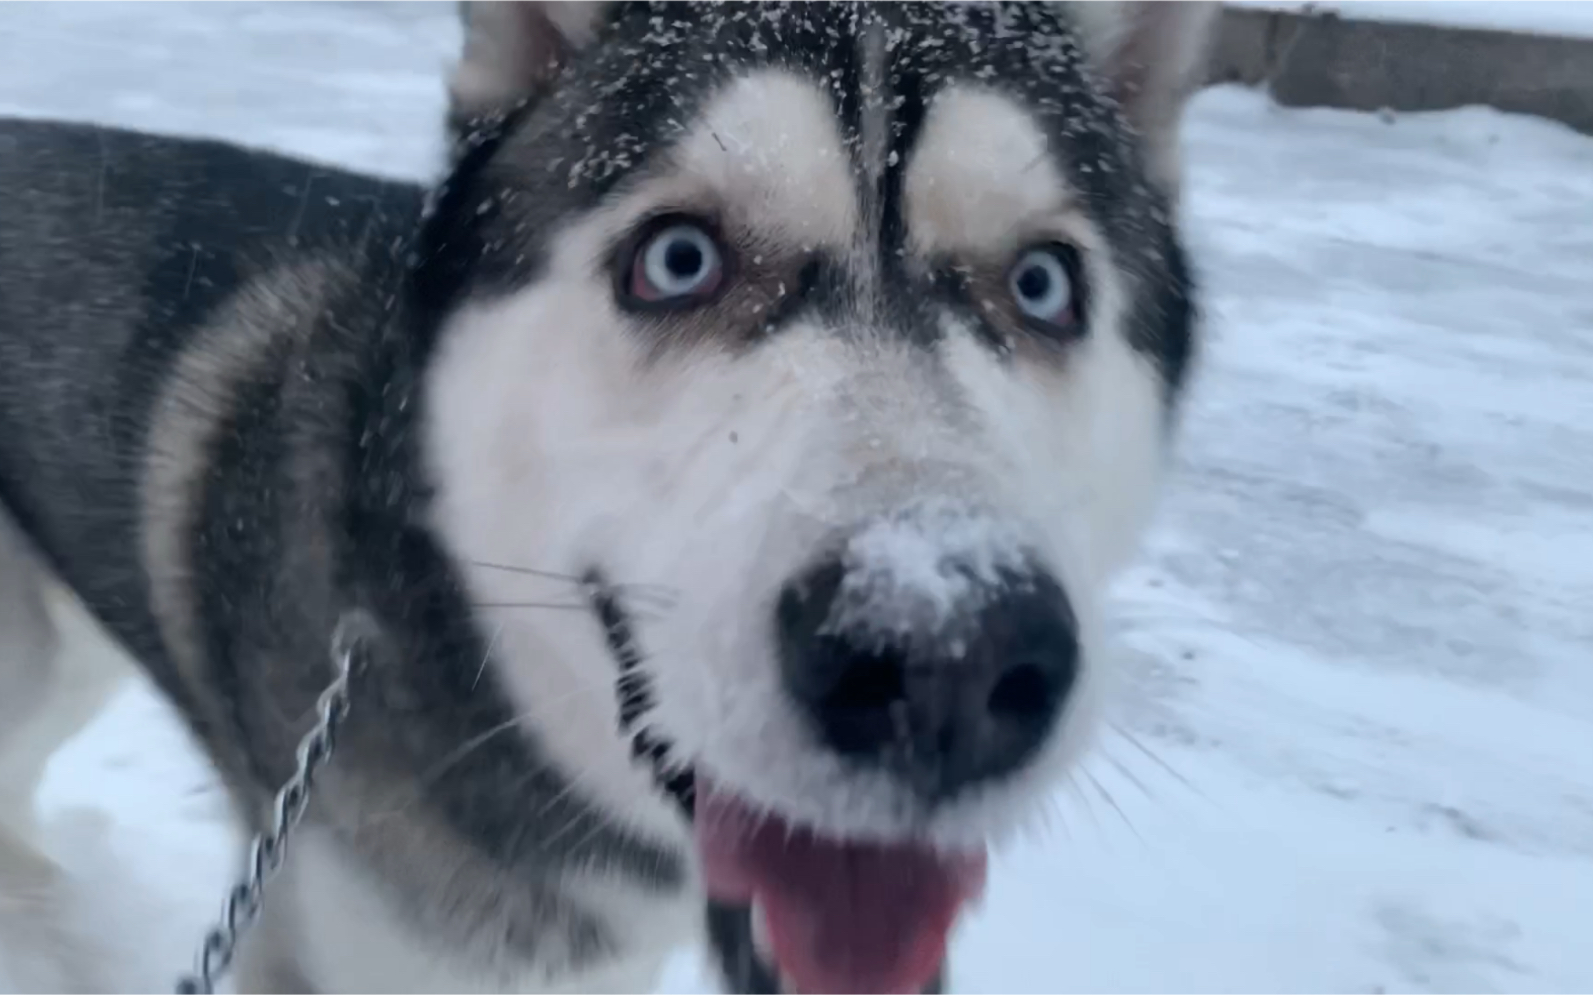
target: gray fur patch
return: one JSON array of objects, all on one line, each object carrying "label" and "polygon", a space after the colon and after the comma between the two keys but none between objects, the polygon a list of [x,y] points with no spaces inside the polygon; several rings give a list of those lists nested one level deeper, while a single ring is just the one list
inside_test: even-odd
[{"label": "gray fur patch", "polygon": [[198,330],[177,359],[153,409],[141,485],[143,554],[156,616],[174,664],[194,685],[204,685],[203,635],[198,610],[193,551],[210,453],[233,411],[239,389],[271,356],[274,345],[285,338],[305,335],[313,327],[315,303],[330,291],[340,270],[306,259],[248,282],[213,321]]}]

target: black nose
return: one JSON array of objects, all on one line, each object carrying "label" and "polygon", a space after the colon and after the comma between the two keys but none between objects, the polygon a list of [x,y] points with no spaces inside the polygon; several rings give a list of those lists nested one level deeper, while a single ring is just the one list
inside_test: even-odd
[{"label": "black nose", "polygon": [[1002,571],[993,579],[978,580],[972,570],[959,572],[959,595],[951,606],[907,590],[870,578],[848,577],[847,567],[839,559],[823,562],[783,589],[776,609],[780,659],[785,687],[826,744],[848,761],[885,768],[930,801],[943,801],[976,784],[1013,773],[1034,756],[1050,734],[1077,676],[1079,651],[1075,617],[1058,582],[1043,570]]}]

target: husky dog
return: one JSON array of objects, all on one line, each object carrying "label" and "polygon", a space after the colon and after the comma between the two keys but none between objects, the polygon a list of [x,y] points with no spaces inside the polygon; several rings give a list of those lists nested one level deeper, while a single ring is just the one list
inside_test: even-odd
[{"label": "husky dog", "polygon": [[[246,823],[262,825],[330,675],[327,642],[346,611],[368,612],[380,633],[340,741],[245,952],[240,985],[253,990],[646,990],[668,950],[706,931],[733,990],[917,992],[938,986],[949,933],[982,886],[986,850],[1044,810],[1054,784],[1088,745],[1109,659],[1101,645],[1101,595],[1150,512],[1195,346],[1195,299],[1176,223],[1179,112],[1202,76],[1211,4],[515,4],[469,7],[464,53],[450,84],[457,153],[434,192],[225,145],[47,123],[0,124],[0,498],[38,560],[69,587],[168,694],[223,775]],[[0,662],[19,675],[52,657],[43,639]]]}]

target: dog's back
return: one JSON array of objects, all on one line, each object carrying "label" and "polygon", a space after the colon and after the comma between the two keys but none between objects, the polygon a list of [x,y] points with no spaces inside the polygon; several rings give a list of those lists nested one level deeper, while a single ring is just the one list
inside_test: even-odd
[{"label": "dog's back", "polygon": [[[187,342],[231,305],[241,288],[283,265],[351,264],[370,251],[385,250],[414,224],[422,202],[419,188],[219,142],[143,134],[110,128],[48,121],[0,120],[0,355],[0,500],[92,611],[147,664],[158,668],[164,655],[149,606],[136,532],[146,442],[164,382]],[[285,307],[314,307],[313,300],[283,300]]]}]

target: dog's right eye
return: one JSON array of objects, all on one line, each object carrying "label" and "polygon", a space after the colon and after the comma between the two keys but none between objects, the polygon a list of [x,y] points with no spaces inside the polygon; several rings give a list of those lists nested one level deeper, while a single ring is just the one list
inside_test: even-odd
[{"label": "dog's right eye", "polygon": [[1008,276],[1008,289],[1021,314],[1029,324],[1049,334],[1073,334],[1077,330],[1080,308],[1079,262],[1077,252],[1070,247],[1056,244],[1048,244],[1025,251],[1010,269]]},{"label": "dog's right eye", "polygon": [[643,231],[631,250],[621,261],[620,283],[622,303],[643,309],[685,307],[703,304],[715,296],[724,282],[724,254],[715,236],[701,223],[686,218],[660,219]]}]

